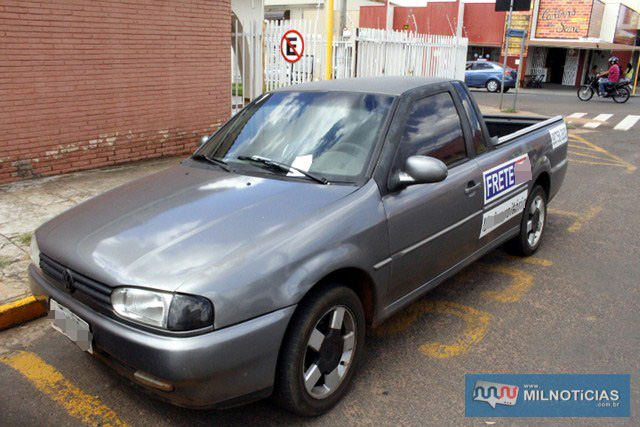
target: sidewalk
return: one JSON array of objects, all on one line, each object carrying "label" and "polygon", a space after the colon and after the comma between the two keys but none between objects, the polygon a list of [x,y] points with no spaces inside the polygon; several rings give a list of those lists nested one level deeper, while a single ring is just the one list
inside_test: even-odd
[{"label": "sidewalk", "polygon": [[0,186],[0,330],[45,314],[44,306],[30,294],[28,285],[27,270],[30,260],[29,248],[32,233],[41,224],[65,210],[91,197],[129,181],[142,177],[166,168],[180,161],[177,157],[129,164],[121,166],[21,182]]}]

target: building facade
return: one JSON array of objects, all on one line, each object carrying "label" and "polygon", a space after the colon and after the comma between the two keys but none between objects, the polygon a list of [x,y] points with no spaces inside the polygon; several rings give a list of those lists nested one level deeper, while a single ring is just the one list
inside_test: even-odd
[{"label": "building facade", "polygon": [[[608,58],[612,55],[618,56],[623,69],[627,63],[637,64],[639,13],[640,1],[564,0],[531,0],[531,10],[514,12],[512,18],[512,28],[526,30],[527,34],[523,56],[521,80],[538,76],[545,82],[571,86],[580,85],[585,79],[589,69],[595,65],[599,70],[606,68]],[[381,6],[361,7],[360,27],[385,28],[384,16],[393,15],[391,28],[430,34],[455,35],[459,8],[458,0],[433,0],[428,2],[426,7],[397,7],[391,2]],[[495,11],[495,0],[465,0],[463,7],[463,37],[469,38],[468,60],[483,59],[502,62],[506,53],[504,36],[507,25],[508,13]],[[510,67],[517,68],[521,49],[521,39],[511,38],[509,44],[507,62]]]},{"label": "building facade", "polygon": [[229,0],[210,1],[198,0],[142,0],[134,2],[119,0],[95,0],[88,2],[65,0],[3,0],[0,10],[0,27],[3,31],[0,74],[2,125],[0,140],[0,183],[87,169],[156,157],[189,153],[196,148],[199,137],[215,129],[230,116],[230,71],[231,7]]}]

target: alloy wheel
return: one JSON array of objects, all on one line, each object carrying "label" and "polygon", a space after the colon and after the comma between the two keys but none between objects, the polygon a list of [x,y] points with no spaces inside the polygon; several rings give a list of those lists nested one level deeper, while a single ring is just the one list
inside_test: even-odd
[{"label": "alloy wheel", "polygon": [[535,247],[538,243],[542,234],[545,221],[545,215],[546,215],[544,202],[542,196],[538,194],[532,202],[528,213],[527,228],[527,240],[530,247]]},{"label": "alloy wheel", "polygon": [[357,338],[356,322],[353,313],[346,306],[336,306],[327,311],[316,324],[308,340],[304,358],[302,376],[306,390],[311,396],[317,399],[323,399],[331,395],[341,384],[352,364]]}]

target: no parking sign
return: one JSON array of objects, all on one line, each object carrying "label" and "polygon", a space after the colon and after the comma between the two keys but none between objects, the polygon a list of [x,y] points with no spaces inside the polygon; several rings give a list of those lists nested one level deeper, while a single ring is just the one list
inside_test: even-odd
[{"label": "no parking sign", "polygon": [[304,50],[304,41],[302,35],[298,31],[294,30],[289,30],[283,35],[281,42],[281,53],[284,59],[288,62],[292,64],[300,60],[303,54]]}]

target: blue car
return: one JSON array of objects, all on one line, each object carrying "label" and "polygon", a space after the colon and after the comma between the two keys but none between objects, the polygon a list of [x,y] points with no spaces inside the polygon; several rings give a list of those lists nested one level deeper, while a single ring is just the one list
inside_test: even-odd
[{"label": "blue car", "polygon": [[[485,87],[490,92],[499,92],[501,83],[502,75],[503,65],[494,62],[486,61],[470,61],[466,63],[465,72],[465,82],[468,87]],[[517,74],[515,70],[508,67],[506,69],[504,83],[504,92],[507,92],[509,88],[514,88],[516,84]]]}]

